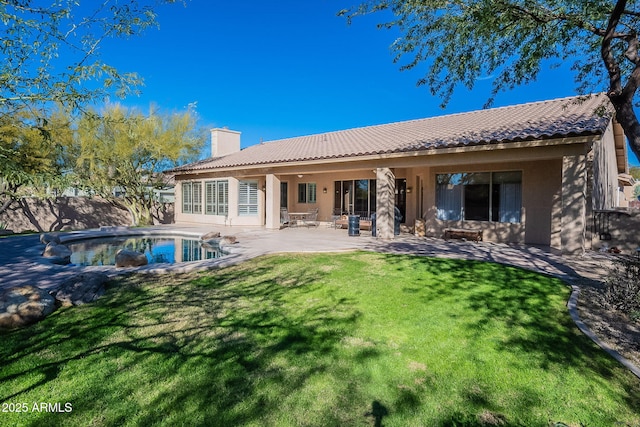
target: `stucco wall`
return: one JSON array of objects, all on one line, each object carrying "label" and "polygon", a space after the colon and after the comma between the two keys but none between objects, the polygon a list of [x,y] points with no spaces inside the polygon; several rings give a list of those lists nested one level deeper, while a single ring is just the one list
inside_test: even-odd
[{"label": "stucco wall", "polygon": [[[543,161],[527,162],[500,163],[480,165],[469,165],[458,167],[435,167],[428,170],[424,184],[425,214],[427,235],[438,237],[443,237],[444,229],[449,227],[482,229],[484,233],[484,239],[490,241],[547,245],[551,245],[554,233],[559,233],[559,218],[561,210],[560,199],[562,168],[562,161],[556,159]],[[522,214],[521,223],[499,223],[483,221],[442,221],[436,219],[435,176],[441,173],[479,172],[516,171],[522,171]]]},{"label": "stucco wall", "polygon": [[[562,158],[532,161],[494,162],[443,166],[401,167],[392,168],[396,179],[407,179],[407,187],[411,192],[407,197],[405,224],[412,226],[419,215],[427,220],[427,235],[441,237],[445,227],[483,228],[485,240],[492,241],[548,245],[560,248],[560,239],[562,208]],[[521,223],[514,224],[479,221],[453,222],[435,220],[435,175],[441,173],[513,171],[522,170],[523,206]],[[373,168],[347,171],[319,172],[297,174],[277,175],[279,181],[288,183],[288,207],[290,212],[303,212],[319,208],[319,221],[330,221],[333,210],[335,181],[367,179],[376,179]],[[265,177],[253,177],[259,181],[259,215],[251,217],[237,217],[237,179],[217,177],[209,179],[229,179],[229,217],[200,214],[182,214],[180,185],[176,192],[176,222],[186,224],[254,225],[259,226],[264,225],[265,195],[262,189],[265,185]],[[317,202],[312,204],[297,203],[298,183],[314,182],[317,187]],[[204,182],[209,178],[201,176],[196,180]]]},{"label": "stucco wall", "polygon": [[593,179],[592,186],[592,207],[597,210],[604,209],[611,209],[618,205],[618,171],[617,167],[615,143],[613,129],[613,123],[610,123],[602,139],[594,143],[591,154]]},{"label": "stucco wall", "polygon": [[[5,224],[7,228],[17,232],[32,230],[40,232],[45,231],[76,230],[94,228],[102,226],[130,226],[132,221],[128,211],[100,198],[74,197],[61,197],[54,200],[27,198],[13,204],[9,210],[0,215],[0,223]],[[173,223],[173,205],[169,204],[156,206],[154,213],[158,218],[157,223]]]},{"label": "stucco wall", "polygon": [[[264,176],[260,177],[243,176],[242,180],[258,182],[258,213],[255,215],[238,215],[239,183],[239,179],[231,177],[217,177],[213,178],[202,176],[188,182],[200,182],[203,187],[202,200],[203,212],[197,213],[182,213],[182,181],[176,181],[175,204],[175,222],[181,224],[204,224],[234,226],[264,226],[265,206],[264,188],[266,184]],[[212,180],[228,180],[228,215],[212,215],[204,213],[204,205],[206,196],[204,192],[204,182]]]},{"label": "stucco wall", "polygon": [[[376,179],[375,171],[383,167],[388,168],[396,179],[406,179],[407,190],[405,223],[412,227],[416,218],[425,218],[427,234],[441,238],[445,227],[463,227],[483,228],[485,240],[494,241],[546,245],[559,249],[571,243],[571,251],[578,252],[584,248],[584,224],[588,225],[589,212],[585,202],[586,176],[586,150],[600,139],[593,136],[556,141],[523,142],[509,147],[464,147],[412,156],[384,156],[360,160],[320,163],[297,163],[244,170],[216,171],[179,176],[176,194],[176,222],[180,223],[266,226],[273,229],[279,201],[279,183],[288,183],[288,207],[290,212],[305,212],[318,207],[320,221],[329,221],[333,212],[335,194],[334,183],[340,181],[366,179]],[[437,173],[494,172],[500,171],[522,171],[522,222],[513,224],[484,221],[447,222],[436,220],[436,194],[435,177]],[[229,179],[229,213],[228,217],[182,213],[180,179],[203,181],[210,179]],[[253,179],[258,181],[259,215],[244,218],[237,216],[238,189],[236,184],[238,179]],[[600,148],[603,152],[597,156],[603,161],[600,176],[606,177],[601,181],[607,189],[613,175],[608,165],[612,160],[609,145],[613,141],[608,133]],[[309,204],[297,202],[298,183],[316,183],[318,201]],[[264,196],[274,198],[267,207]],[[267,176],[271,181],[267,186]]]},{"label": "stucco wall", "polygon": [[[289,175],[276,175],[280,182],[287,183],[288,193],[288,211],[293,212],[306,212],[318,208],[318,221],[330,221],[333,213],[335,181],[367,179],[375,179],[376,175],[369,168],[347,172],[323,173],[307,173],[298,178],[297,174]],[[208,180],[219,179],[229,180],[229,212],[227,216],[209,215],[203,213],[195,214],[188,214],[182,213],[182,200],[181,181],[176,182],[176,223],[187,224],[202,224],[242,226],[260,226],[265,225],[265,217],[266,205],[265,194],[266,180],[264,176],[251,177],[247,176],[241,179],[246,180],[258,180],[258,215],[252,216],[238,216],[237,212],[238,196],[238,179],[231,177],[211,177],[204,175],[195,180],[203,183]],[[316,203],[298,203],[298,183],[315,183],[317,191],[316,198]],[[405,178],[404,174],[395,176],[398,178]]]},{"label": "stucco wall", "polygon": [[640,211],[635,209],[629,209],[621,213],[609,213],[609,231],[611,234],[611,240],[600,240],[598,234],[593,232],[594,227],[592,222],[589,228],[590,244],[590,249],[595,250],[605,249],[615,247],[622,251],[623,254],[635,254],[640,245]]}]

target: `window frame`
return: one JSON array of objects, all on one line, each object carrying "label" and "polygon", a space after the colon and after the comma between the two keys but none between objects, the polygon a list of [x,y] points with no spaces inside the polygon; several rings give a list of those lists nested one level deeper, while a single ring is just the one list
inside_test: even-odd
[{"label": "window frame", "polygon": [[298,202],[296,203],[303,204],[317,204],[317,183],[313,182],[304,182],[302,183],[298,183]]},{"label": "window frame", "polygon": [[[523,172],[519,169],[509,171],[475,172],[444,173],[435,175],[436,191],[436,219],[443,221],[473,221],[506,224],[522,224],[522,194]],[[476,194],[467,193],[468,189],[486,186],[488,190],[487,200],[479,200]],[[502,193],[501,186],[506,184],[517,184],[517,188],[513,187],[509,194],[514,198],[507,201],[501,201]],[[476,207],[473,212],[473,217],[468,216],[472,213],[467,205],[472,201],[476,202]],[[512,182],[503,182],[504,178],[499,177],[513,175]],[[486,212],[482,213],[477,206],[486,207]],[[452,205],[448,210],[447,205]]]},{"label": "window frame", "polygon": [[186,181],[181,184],[182,198],[182,213],[187,214],[201,214],[203,205],[202,202],[202,181]]},{"label": "window frame", "polygon": [[228,216],[228,192],[229,187],[228,180],[209,180],[204,182],[205,192],[205,200],[204,204],[205,208],[204,213],[207,215],[217,215]]},{"label": "window frame", "polygon": [[256,180],[242,180],[238,182],[238,216],[258,216],[259,212],[258,182],[257,180]]}]

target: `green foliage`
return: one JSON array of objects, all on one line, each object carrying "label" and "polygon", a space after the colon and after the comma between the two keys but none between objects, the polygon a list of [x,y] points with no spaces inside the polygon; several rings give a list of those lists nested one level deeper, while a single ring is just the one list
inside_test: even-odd
[{"label": "green foliage", "polygon": [[383,28],[398,28],[402,34],[391,47],[397,61],[408,58],[401,66],[403,70],[415,68],[425,63],[427,71],[417,84],[428,86],[433,94],[441,97],[443,108],[447,104],[455,88],[462,85],[471,90],[479,79],[492,79],[493,89],[486,105],[490,106],[497,93],[534,81],[543,67],[553,67],[568,62],[573,64],[579,91],[583,93],[606,90],[633,151],[640,156],[640,124],[633,109],[633,104],[640,81],[640,59],[638,33],[640,26],[640,10],[637,2],[593,0],[372,0],[351,9],[338,12],[350,20],[359,15],[382,12],[391,12],[391,19],[379,26]]},{"label": "green foliage", "polygon": [[[134,110],[129,110],[117,105],[112,105],[99,115],[94,113],[84,115],[78,122],[75,147],[76,157],[75,173],[87,189],[104,197],[122,202],[133,216],[135,225],[147,225],[152,223],[151,212],[153,197],[153,189],[165,188],[167,178],[161,172],[182,163],[195,160],[198,156],[206,138],[197,127],[197,118],[193,109],[181,114],[170,114],[152,110],[148,116]],[[120,198],[114,197],[114,190],[125,194]]]},{"label": "green foliage", "polygon": [[63,188],[74,182],[66,167],[75,153],[61,139],[70,140],[68,112],[59,120],[67,133],[63,136],[56,134],[59,125],[52,122],[52,106],[62,106],[66,112],[81,108],[89,101],[100,100],[111,94],[122,96],[135,91],[141,80],[135,73],[122,73],[100,59],[99,47],[106,38],[127,37],[139,34],[157,24],[154,9],[161,3],[173,3],[177,0],[144,0],[81,2],[76,0],[38,1],[0,0],[0,142],[0,213],[22,194],[18,190],[28,188],[30,193],[39,192],[48,186]]},{"label": "green foliage", "polygon": [[[96,2],[79,2],[75,0],[50,1],[48,6],[41,2],[0,0],[0,19],[2,26],[0,33],[0,110],[4,113],[11,113],[25,105],[33,106],[53,102],[75,107],[112,92],[122,96],[132,91],[142,80],[134,73],[122,73],[100,60],[99,51],[100,44],[107,38],[133,36],[156,24],[156,15],[152,9],[160,3],[172,3],[176,0],[134,0],[119,2],[111,0]],[[87,84],[91,79],[103,84]]]},{"label": "green foliage", "polygon": [[629,173],[637,182],[637,183],[633,188],[633,195],[636,200],[640,199],[640,167],[635,166],[637,167],[630,167],[629,169]]},{"label": "green foliage", "polygon": [[58,110],[45,119],[37,116],[29,109],[21,109],[11,115],[0,115],[0,204],[0,212],[9,207],[10,203],[21,195],[20,190],[28,187],[30,195],[44,192],[48,186],[58,184],[63,180],[68,150],[71,143],[71,129],[68,118],[62,110]]},{"label": "green foliage", "polygon": [[[604,71],[599,57],[595,51],[601,38],[593,32],[595,28],[605,28],[611,11],[611,3],[598,0],[542,0],[536,1],[504,0],[456,0],[452,1],[434,0],[379,0],[365,3],[356,9],[340,12],[349,17],[386,10],[393,12],[393,19],[379,26],[383,28],[398,27],[403,35],[392,46],[396,61],[409,56],[408,62],[403,63],[402,69],[414,68],[425,61],[429,69],[419,83],[428,85],[433,94],[441,96],[445,106],[459,83],[471,90],[479,78],[493,77],[493,92],[488,104],[499,91],[509,89],[535,80],[542,66],[553,60],[552,64],[558,64],[566,60],[572,60],[585,88],[594,83],[602,83]],[[638,18],[630,15],[627,22],[633,27],[637,27]],[[623,58],[624,50],[618,49],[617,56]]]},{"label": "green foliage", "polygon": [[331,426],[484,426],[495,425],[518,426],[581,425],[596,426],[637,425],[640,421],[640,381],[578,331],[565,308],[569,290],[560,280],[499,264],[358,252],[354,253],[274,256],[262,257],[230,268],[184,276],[118,278],[98,302],[59,310],[37,325],[1,336],[0,400],[9,403],[70,402],[74,411],[65,413],[3,413],[3,425],[110,425]]}]

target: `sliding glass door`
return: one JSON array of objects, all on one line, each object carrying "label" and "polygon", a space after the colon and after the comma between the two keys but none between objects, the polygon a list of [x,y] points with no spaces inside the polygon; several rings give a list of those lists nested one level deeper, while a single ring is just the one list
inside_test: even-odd
[{"label": "sliding glass door", "polygon": [[358,215],[362,217],[369,217],[375,212],[376,206],[376,180],[361,179],[357,180],[335,181],[334,186],[334,215]]}]

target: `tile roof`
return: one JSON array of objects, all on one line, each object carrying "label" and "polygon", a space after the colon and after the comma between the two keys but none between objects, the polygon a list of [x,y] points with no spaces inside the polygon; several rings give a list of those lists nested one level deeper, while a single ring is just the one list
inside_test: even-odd
[{"label": "tile roof", "polygon": [[186,172],[300,161],[347,158],[370,155],[408,152],[468,146],[602,134],[606,128],[612,116],[612,109],[605,95],[599,94],[588,97],[573,97],[442,116],[324,133],[278,140],[257,144],[223,157],[211,158],[176,168],[170,172]]}]

